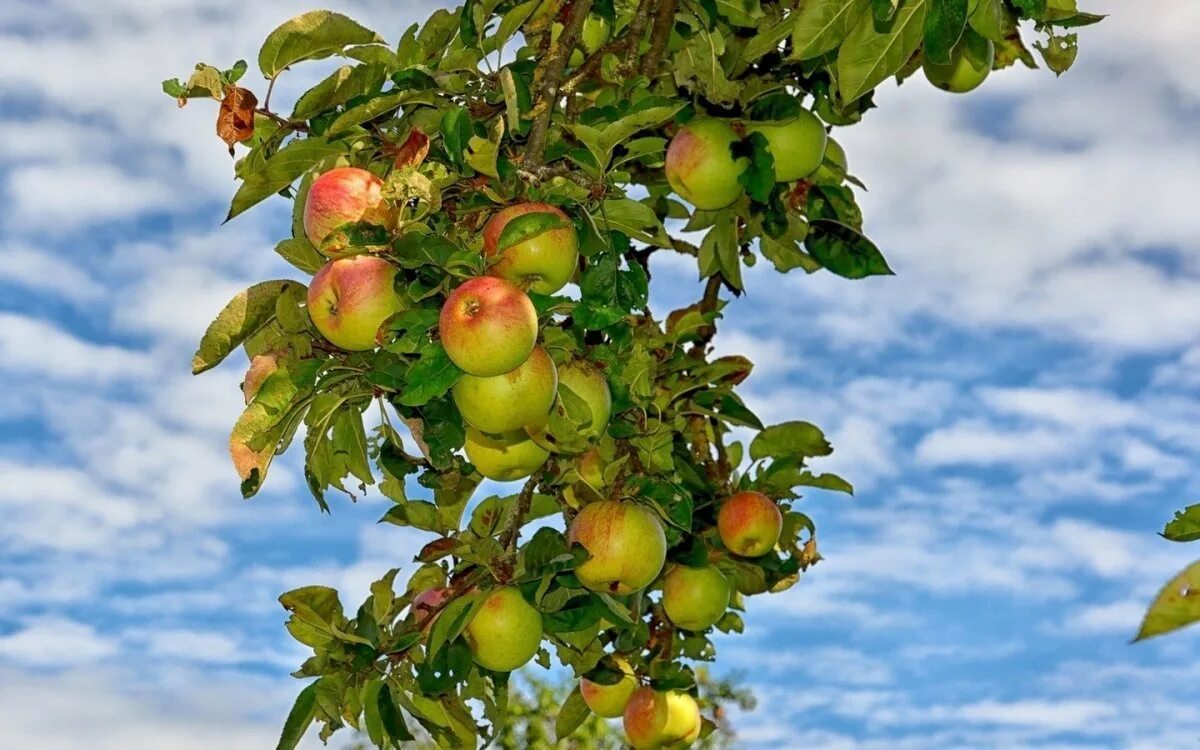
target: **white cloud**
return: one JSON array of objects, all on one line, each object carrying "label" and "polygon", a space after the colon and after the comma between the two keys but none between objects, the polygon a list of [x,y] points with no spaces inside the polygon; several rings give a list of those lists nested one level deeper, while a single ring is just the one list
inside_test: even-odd
[{"label": "white cloud", "polygon": [[116,644],[100,635],[89,625],[58,617],[42,617],[25,621],[20,629],[7,635],[0,635],[0,660],[24,666],[39,667],[61,667],[82,665],[112,656],[117,652]]},{"label": "white cloud", "polygon": [[50,322],[16,314],[0,312],[0,370],[49,378],[53,380],[87,380],[97,382],[135,379],[147,376],[152,372],[153,360],[144,353],[118,346],[92,343],[79,338]]},{"label": "white cloud", "polygon": [[[47,292],[77,304],[100,302],[105,296],[103,287],[80,267],[48,251],[40,251],[24,246],[7,247],[3,252],[4,266],[0,274],[0,284],[22,286],[33,290]],[[4,137],[0,133],[0,143]]]}]

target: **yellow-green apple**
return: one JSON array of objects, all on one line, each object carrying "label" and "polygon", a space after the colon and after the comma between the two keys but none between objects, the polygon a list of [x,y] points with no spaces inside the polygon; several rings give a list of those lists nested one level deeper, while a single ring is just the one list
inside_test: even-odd
[{"label": "yellow-green apple", "polygon": [[731,496],[723,503],[718,512],[718,529],[721,540],[730,551],[740,556],[757,557],[766,554],[776,546],[782,530],[782,515],[776,503],[764,494],[756,491],[742,491]]},{"label": "yellow-green apple", "polygon": [[842,146],[834,138],[828,138],[824,161],[812,176],[813,182],[831,184],[841,184],[844,180],[848,170],[846,155]]},{"label": "yellow-green apple", "polygon": [[[582,426],[580,434],[589,440],[600,437],[606,431],[612,410],[612,394],[607,379],[599,368],[583,360],[572,360],[558,368],[559,396],[553,408],[565,415],[570,413],[561,396],[564,387],[587,404],[591,417],[587,424]],[[562,437],[554,434],[548,418],[528,424],[525,429],[534,440],[546,450],[555,451],[563,450]]]},{"label": "yellow-green apple", "polygon": [[276,353],[271,352],[263,354],[256,355],[251,359],[249,367],[243,380],[242,387],[245,402],[247,405],[252,401],[266,379],[278,369],[278,362]]},{"label": "yellow-green apple", "polygon": [[635,750],[658,750],[662,748],[681,748],[689,746],[698,739],[702,725],[698,704],[692,696],[680,691],[658,692],[647,686],[636,690],[625,707],[623,724],[626,736]]},{"label": "yellow-green apple", "polygon": [[465,441],[465,451],[468,459],[484,477],[498,481],[515,481],[529,476],[547,460],[550,454],[534,442],[521,430],[495,435],[484,433],[468,425]]},{"label": "yellow-green apple", "polygon": [[[489,273],[541,294],[554,294],[563,288],[573,277],[578,267],[578,237],[568,216],[558,208],[544,203],[523,203],[508,207],[495,214],[483,228],[483,254],[491,262]],[[511,227],[522,234],[512,239],[519,240],[521,236],[533,235],[501,250],[505,227]],[[540,227],[551,226],[556,220],[566,225],[535,233]],[[523,216],[537,217],[518,222],[514,221]]]},{"label": "yellow-green apple", "polygon": [[487,669],[498,672],[508,672],[519,668],[529,662],[537,652],[543,635],[543,625],[541,613],[527,602],[519,590],[513,587],[504,587],[491,592],[465,629],[465,637],[477,663]]},{"label": "yellow-green apple", "polygon": [[536,347],[525,362],[509,373],[488,377],[463,375],[453,388],[452,394],[462,416],[470,424],[483,432],[495,434],[521,430],[525,425],[545,419],[554,401],[557,390],[557,371],[552,359],[542,347]]},{"label": "yellow-green apple", "polygon": [[611,684],[600,684],[584,678],[580,680],[580,691],[585,704],[597,715],[604,718],[615,718],[622,715],[629,699],[638,686],[638,682],[628,661],[619,657],[614,657],[616,665],[623,675],[618,682]]},{"label": "yellow-green apple", "polygon": [[335,229],[344,224],[362,221],[389,227],[392,220],[392,210],[381,194],[383,184],[380,178],[362,168],[342,167],[325,172],[312,182],[305,199],[303,221],[306,237],[318,248]]},{"label": "yellow-green apple", "polygon": [[610,500],[601,500],[584,506],[572,521],[568,531],[568,543],[580,543],[589,552],[589,558],[574,570],[582,585],[592,590],[613,594],[629,594],[644,588],[657,578],[665,562],[667,545],[662,524],[653,512],[635,503]]},{"label": "yellow-green apple", "polygon": [[936,63],[926,58],[923,62],[923,70],[928,80],[938,88],[953,93],[966,93],[980,86],[991,72],[995,56],[994,43],[977,36],[973,38],[965,37],[952,49],[949,63]]},{"label": "yellow-green apple", "polygon": [[682,565],[674,565],[664,577],[662,603],[668,617],[676,626],[688,631],[703,631],[720,620],[727,610],[731,593],[731,586],[723,574],[713,566],[695,568]]},{"label": "yellow-green apple", "polygon": [[732,146],[740,140],[730,123],[712,118],[698,118],[681,127],[672,139],[666,154],[665,169],[668,182],[676,193],[698,209],[715,210],[729,206],[745,192],[738,178],[748,164],[746,157],[733,157]]},{"label": "yellow-green apple", "polygon": [[529,297],[512,283],[496,277],[479,277],[465,282],[450,294],[440,313],[439,328],[441,340],[450,359],[466,373],[481,377],[490,377],[510,372],[526,361],[535,347],[538,331],[537,313]]},{"label": "yellow-green apple", "polygon": [[747,133],[759,133],[765,137],[774,162],[776,178],[778,182],[792,182],[809,176],[820,166],[824,158],[828,136],[824,126],[817,116],[807,110],[801,110],[798,116],[792,120],[777,122],[759,122],[747,123],[746,128]]},{"label": "yellow-green apple", "polygon": [[416,596],[410,604],[410,613],[415,624],[422,626],[432,625],[432,621],[437,618],[435,613],[453,597],[453,592],[450,588],[438,587],[425,590]]},{"label": "yellow-green apple", "polygon": [[380,326],[387,319],[404,308],[405,304],[395,291],[394,283],[398,268],[385,260],[372,255],[359,255],[328,262],[316,273],[308,289],[307,300],[308,313],[317,329],[332,344],[349,351],[365,351],[375,347]]}]

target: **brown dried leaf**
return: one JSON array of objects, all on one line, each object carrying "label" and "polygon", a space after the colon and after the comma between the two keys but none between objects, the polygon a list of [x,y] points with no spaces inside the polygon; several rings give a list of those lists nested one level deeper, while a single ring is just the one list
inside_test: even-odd
[{"label": "brown dried leaf", "polygon": [[234,144],[247,141],[253,136],[255,111],[258,103],[257,98],[250,90],[235,86],[229,88],[221,102],[217,120],[217,135],[228,145],[232,156]]},{"label": "brown dried leaf", "polygon": [[397,149],[395,157],[395,168],[400,169],[407,167],[419,167],[428,154],[430,146],[430,140],[426,134],[418,128],[414,128],[404,143]]}]

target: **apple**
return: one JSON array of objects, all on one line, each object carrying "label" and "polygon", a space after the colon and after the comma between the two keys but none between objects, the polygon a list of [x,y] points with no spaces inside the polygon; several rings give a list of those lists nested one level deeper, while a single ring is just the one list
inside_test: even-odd
[{"label": "apple", "polygon": [[314,276],[307,292],[307,305],[309,316],[318,330],[330,343],[349,351],[363,351],[373,349],[376,345],[379,328],[388,318],[406,308],[404,302],[395,292],[394,283],[398,268],[382,258],[369,255],[359,255],[327,262]]},{"label": "apple", "polygon": [[499,435],[488,435],[469,425],[466,431],[465,450],[468,459],[484,477],[498,481],[513,481],[528,477],[547,460],[550,454],[534,442],[524,432],[519,430]]},{"label": "apple", "polygon": [[623,673],[623,677],[616,683],[607,685],[596,683],[584,678],[580,682],[580,692],[585,703],[594,714],[603,718],[615,718],[621,716],[631,696],[638,687],[638,682],[630,664],[624,658],[614,657],[617,667]]},{"label": "apple", "polygon": [[692,695],[679,691],[658,692],[647,686],[636,690],[627,703],[623,716],[623,723],[626,736],[635,750],[652,750],[687,747],[698,739],[702,725],[699,707]]},{"label": "apple", "polygon": [[679,628],[691,631],[703,631],[720,620],[728,608],[731,592],[730,583],[720,571],[711,566],[696,568],[675,564],[664,578],[662,603],[668,617]]},{"label": "apple", "polygon": [[758,557],[771,551],[777,543],[782,530],[782,515],[776,503],[764,494],[756,491],[741,491],[728,498],[719,509],[717,521],[719,534],[724,545],[733,553],[747,557]]},{"label": "apple", "polygon": [[439,326],[441,340],[450,359],[466,373],[480,377],[489,377],[508,373],[520,366],[532,353],[538,334],[537,312],[526,294],[510,282],[494,277],[479,277],[465,282],[450,294],[440,313]]},{"label": "apple", "polygon": [[748,123],[745,130],[749,133],[760,133],[766,138],[769,151],[774,159],[775,174],[778,182],[793,182],[809,176],[823,163],[828,135],[824,126],[818,117],[808,110],[802,110],[794,120],[780,122],[762,122]]},{"label": "apple", "polygon": [[508,672],[519,668],[529,662],[537,652],[543,636],[542,614],[527,602],[519,590],[513,587],[504,587],[491,592],[465,629],[465,637],[477,664],[494,672]]},{"label": "apple", "polygon": [[312,182],[305,199],[303,215],[305,234],[315,247],[320,248],[325,240],[337,227],[348,223],[362,221],[390,227],[393,217],[392,210],[381,194],[383,183],[379,177],[363,169],[351,167],[342,167],[325,172]]},{"label": "apple", "polygon": [[[606,377],[597,367],[583,360],[572,360],[558,368],[558,386],[560,393],[564,386],[586,403],[591,413],[591,420],[581,429],[581,435],[588,440],[599,438],[606,431],[612,412],[612,394]],[[555,436],[547,418],[526,425],[526,431],[534,441],[547,450],[562,451],[562,436]],[[553,408],[565,415],[567,411],[560,396]]]},{"label": "apple", "polygon": [[[567,215],[556,207],[542,203],[522,203],[505,208],[493,216],[483,228],[483,254],[492,262],[488,273],[542,294],[554,294],[563,288],[573,277],[578,267],[579,245],[577,234]],[[548,214],[566,222],[567,226],[548,230],[500,251],[500,241],[504,230],[514,219],[531,214]]]},{"label": "apple", "polygon": [[489,377],[463,375],[452,390],[454,400],[465,420],[480,431],[495,434],[510,432],[522,429],[525,425],[545,419],[554,402],[558,380],[554,362],[542,347],[535,347],[526,361],[511,372]]},{"label": "apple", "polygon": [[748,165],[746,157],[733,157],[732,146],[741,139],[728,122],[712,118],[698,118],[681,127],[672,139],[666,153],[665,170],[669,184],[678,195],[700,210],[717,210],[732,204],[745,192],[738,178]]},{"label": "apple", "polygon": [[574,571],[582,584],[593,591],[624,595],[640,590],[655,580],[665,564],[667,545],[662,524],[653,512],[637,504],[612,500],[601,500],[584,506],[572,521],[568,531],[568,544],[580,543],[588,552],[590,557]]},{"label": "apple", "polygon": [[927,79],[938,88],[953,93],[966,93],[979,87],[989,75],[994,64],[995,54],[993,42],[977,35],[971,37],[964,34],[964,38],[952,49],[950,62],[942,64],[935,63],[926,58],[923,62],[922,66]]},{"label": "apple", "polygon": [[242,387],[245,402],[247,405],[252,401],[267,378],[279,368],[276,353],[257,354],[251,359],[249,367],[243,380]]},{"label": "apple", "polygon": [[445,604],[453,597],[453,591],[449,588],[438,587],[424,590],[414,598],[410,605],[410,613],[415,623],[419,626],[432,625],[432,619],[437,619],[435,614]]},{"label": "apple", "polygon": [[834,184],[842,184],[848,171],[846,155],[842,146],[832,138],[828,138],[823,164],[813,174],[811,178],[815,183]]}]

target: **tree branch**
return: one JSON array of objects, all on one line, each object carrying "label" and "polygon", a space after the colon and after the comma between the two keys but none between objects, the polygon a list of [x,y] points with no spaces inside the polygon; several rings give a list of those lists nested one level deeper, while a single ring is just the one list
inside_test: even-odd
[{"label": "tree branch", "polygon": [[677,0],[662,0],[658,6],[652,29],[650,47],[646,55],[642,60],[641,73],[653,79],[657,74],[672,31],[674,27],[677,4]]},{"label": "tree branch", "polygon": [[543,164],[551,118],[560,95],[559,86],[564,71],[581,33],[583,25],[591,9],[593,0],[575,0],[558,41],[552,44],[548,57],[538,67],[542,73],[538,95],[538,100],[531,114],[534,119],[524,154],[523,165],[536,167]]},{"label": "tree branch", "polygon": [[528,513],[531,505],[534,492],[538,479],[536,475],[529,478],[518,495],[517,504],[508,526],[500,538],[501,547],[511,554],[515,552],[516,543],[519,536],[520,528],[524,525],[525,517]]},{"label": "tree branch", "polygon": [[579,87],[596,73],[606,55],[626,53],[628,58],[637,59],[637,52],[647,24],[650,12],[655,0],[642,0],[629,26],[621,36],[609,42],[587,58],[581,66],[559,88],[565,94],[575,93]]}]

